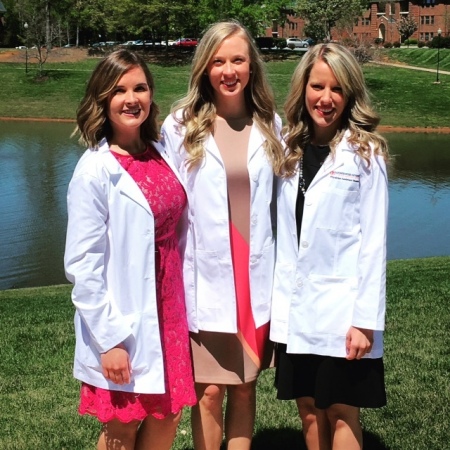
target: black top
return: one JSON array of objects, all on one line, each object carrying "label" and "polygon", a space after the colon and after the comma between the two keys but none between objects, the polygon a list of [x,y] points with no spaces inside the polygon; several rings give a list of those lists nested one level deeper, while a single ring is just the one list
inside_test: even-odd
[{"label": "black top", "polygon": [[[330,152],[330,148],[328,145],[324,146],[316,146],[312,144],[308,144],[304,150],[303,155],[303,177],[305,181],[305,188],[306,191]],[[298,242],[300,239],[300,233],[303,214],[304,202],[304,197],[302,191],[298,188],[296,204],[296,214],[297,236]]]}]

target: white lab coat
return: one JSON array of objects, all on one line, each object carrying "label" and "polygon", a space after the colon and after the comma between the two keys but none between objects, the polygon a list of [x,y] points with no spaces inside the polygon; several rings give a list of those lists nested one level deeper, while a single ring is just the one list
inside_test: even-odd
[{"label": "white lab coat", "polygon": [[345,340],[347,331],[352,326],[375,330],[373,350],[365,357],[374,358],[381,357],[383,352],[382,332],[384,328],[386,276],[386,237],[388,202],[387,175],[385,163],[382,157],[372,155],[370,167],[358,157],[354,150],[344,137],[337,147],[334,161],[330,154],[307,189],[299,245],[297,240],[295,208],[298,185],[298,174],[292,178],[279,180],[277,192],[278,209],[277,218],[277,253],[272,307],[270,339],[274,342],[287,343],[287,353],[328,355],[338,357],[346,357]]},{"label": "white lab coat", "polygon": [[[154,217],[148,203],[139,187],[111,153],[107,141],[103,140],[98,150],[88,149],[77,164],[68,189],[68,224],[65,257],[66,276],[74,285],[71,297],[76,308],[75,319],[76,347],[75,351],[74,374],[75,378],[92,385],[106,389],[142,393],[164,393],[164,369],[157,311],[155,277]],[[132,372],[130,384],[116,385],[102,375],[100,355],[121,342],[125,344],[130,356]],[[170,164],[161,145],[154,141],[153,146],[159,151],[164,159]]]},{"label": "white lab coat", "polygon": [[[170,115],[166,119],[162,127],[163,142],[169,155],[174,161],[186,186],[189,206],[185,224],[187,235],[184,250],[184,277],[189,329],[195,333],[199,330],[232,333],[237,333],[236,299],[230,243],[226,171],[218,148],[211,134],[205,141],[205,157],[199,166],[189,172],[185,164],[186,154],[183,146],[184,128]],[[251,192],[250,219],[250,254],[249,269],[252,313],[257,328],[269,321],[275,252],[271,213],[271,204],[273,196],[273,170],[263,148],[264,138],[257,126],[253,125],[250,135],[247,160]],[[277,127],[281,129],[281,120],[277,116]]]}]

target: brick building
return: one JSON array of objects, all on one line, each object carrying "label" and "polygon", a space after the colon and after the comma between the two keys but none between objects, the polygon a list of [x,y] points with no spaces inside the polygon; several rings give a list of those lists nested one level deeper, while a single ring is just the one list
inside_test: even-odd
[{"label": "brick building", "polygon": [[[336,28],[332,29],[332,39],[339,40],[351,34],[359,41],[372,42],[377,38],[381,38],[386,42],[393,42],[402,40],[397,28],[397,22],[404,16],[412,17],[418,25],[418,30],[410,37],[422,41],[431,40],[440,28],[443,36],[450,36],[450,0],[404,0],[400,1],[393,1],[371,2],[369,7],[355,23],[352,30],[340,30]],[[304,20],[294,14],[293,10],[286,10],[287,21],[281,26],[274,22],[272,27],[267,30],[267,35],[281,38],[296,37],[306,37],[303,31],[304,25]]]}]

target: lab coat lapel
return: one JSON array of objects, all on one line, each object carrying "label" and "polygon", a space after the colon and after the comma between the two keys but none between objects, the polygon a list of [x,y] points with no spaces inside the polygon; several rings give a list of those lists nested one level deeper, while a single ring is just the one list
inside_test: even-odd
[{"label": "lab coat lapel", "polygon": [[119,189],[122,194],[127,196],[141,206],[151,214],[152,214],[149,204],[141,190],[132,178],[122,167],[115,157],[110,153],[109,146],[106,142],[100,145],[99,150],[103,157],[106,170],[109,172],[111,182],[115,187]]},{"label": "lab coat lapel", "polygon": [[159,142],[154,142],[152,143],[154,147],[159,153],[164,160],[166,162],[177,178],[186,191],[186,187],[185,184],[172,161],[168,156],[163,145]]},{"label": "lab coat lapel", "polygon": [[264,143],[265,139],[262,133],[256,124],[254,122],[250,133],[248,151],[248,161],[250,161]]},{"label": "lab coat lapel", "polygon": [[221,156],[220,151],[214,138],[212,134],[209,134],[206,140],[205,145],[205,151],[213,157],[223,166],[223,161]]}]

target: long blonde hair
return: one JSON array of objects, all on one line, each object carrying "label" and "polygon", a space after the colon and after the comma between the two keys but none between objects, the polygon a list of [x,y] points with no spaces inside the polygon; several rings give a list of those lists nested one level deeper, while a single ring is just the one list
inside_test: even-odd
[{"label": "long blonde hair", "polygon": [[332,154],[334,155],[336,145],[342,138],[346,130],[350,131],[348,141],[355,146],[357,154],[370,165],[371,147],[372,143],[374,153],[383,155],[388,160],[388,149],[386,140],[375,131],[380,119],[378,115],[373,109],[360,65],[349,50],[338,44],[331,43],[317,45],[308,50],[296,68],[292,77],[290,90],[284,108],[287,124],[284,131],[287,148],[286,157],[283,170],[283,176],[289,177],[294,174],[305,147],[314,137],[312,120],[305,105],[306,88],[313,65],[319,60],[323,61],[330,67],[342,89],[343,95],[347,102],[346,106],[342,114],[340,126],[330,144]]},{"label": "long blonde hair", "polygon": [[260,129],[266,140],[263,146],[276,174],[280,172],[283,159],[283,151],[276,128],[275,117],[275,103],[273,94],[266,77],[263,61],[253,40],[246,28],[236,21],[216,22],[206,31],[197,48],[193,59],[187,95],[175,104],[172,109],[172,113],[176,116],[176,111],[181,110],[183,115],[177,120],[186,128],[183,144],[188,154],[187,166],[191,169],[200,164],[205,155],[204,142],[208,135],[214,131],[214,121],[216,117],[216,107],[214,103],[214,92],[208,76],[204,75],[209,62],[224,40],[235,35],[243,37],[248,43],[251,70],[250,79],[244,91],[247,109]]},{"label": "long blonde hair", "polygon": [[[139,66],[144,72],[151,94],[154,94],[154,82],[151,73],[144,60],[138,55],[128,50],[124,49],[113,52],[101,61],[94,70],[88,82],[85,94],[77,110],[77,126],[72,135],[80,134],[79,142],[91,148],[97,148],[102,138],[109,140],[112,136],[113,132],[107,113],[109,96],[123,75],[130,70]],[[147,144],[158,139],[158,128],[157,117],[159,113],[158,107],[153,101],[148,118],[142,124],[140,128],[141,139]]]}]

